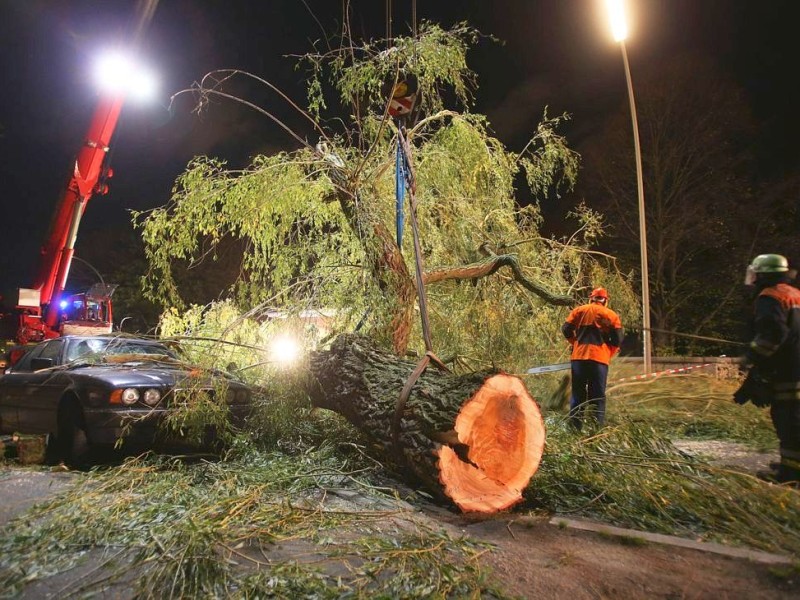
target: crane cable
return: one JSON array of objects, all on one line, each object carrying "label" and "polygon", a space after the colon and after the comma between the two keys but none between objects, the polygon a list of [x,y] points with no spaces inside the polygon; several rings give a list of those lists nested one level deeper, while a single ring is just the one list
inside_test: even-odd
[{"label": "crane cable", "polygon": [[386,0],[386,33],[387,47],[391,44],[392,34],[392,0]]},{"label": "crane cable", "polygon": [[[415,384],[431,362],[444,372],[450,371],[434,352],[431,338],[426,289],[424,283],[424,272],[422,251],[416,215],[417,210],[416,195],[416,178],[415,171],[411,158],[411,145],[405,133],[405,128],[398,119],[398,163],[403,165],[402,184],[408,191],[409,212],[413,238],[415,266],[415,276],[422,331],[426,352],[406,381],[396,403],[391,425],[391,434],[392,444],[398,456],[405,456],[400,446],[401,422],[406,403]],[[412,29],[415,43],[417,36],[416,0],[412,0]],[[391,15],[387,13],[387,43],[390,43],[391,25]],[[391,11],[391,0],[387,0],[387,11]]]},{"label": "crane cable", "polygon": [[[386,36],[387,44],[390,44],[392,39],[392,0],[385,0],[386,19],[385,17]],[[417,25],[417,4],[416,0],[412,0],[411,9],[412,7],[412,33],[415,40],[416,40],[418,32]]]}]

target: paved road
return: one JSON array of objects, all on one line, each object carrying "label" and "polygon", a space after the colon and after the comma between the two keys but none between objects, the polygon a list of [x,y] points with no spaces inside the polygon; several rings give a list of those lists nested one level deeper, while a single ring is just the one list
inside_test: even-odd
[{"label": "paved road", "polygon": [[46,470],[42,467],[15,467],[7,465],[0,465],[0,529],[4,529],[11,520],[35,505],[51,497],[76,482],[80,474],[67,471],[55,471]]}]

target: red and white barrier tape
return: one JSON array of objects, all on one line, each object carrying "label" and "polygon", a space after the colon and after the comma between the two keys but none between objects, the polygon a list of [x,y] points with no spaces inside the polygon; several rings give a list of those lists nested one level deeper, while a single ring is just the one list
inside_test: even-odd
[{"label": "red and white barrier tape", "polygon": [[703,364],[660,371],[648,373],[646,374],[622,378],[613,381],[609,384],[614,384],[626,381],[632,381],[645,379],[667,374],[672,374],[686,372],[692,370],[706,367],[715,363],[705,363]]}]

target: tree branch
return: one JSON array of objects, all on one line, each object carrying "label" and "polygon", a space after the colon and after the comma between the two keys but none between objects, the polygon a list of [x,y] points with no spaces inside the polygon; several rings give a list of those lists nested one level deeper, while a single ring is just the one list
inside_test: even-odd
[{"label": "tree branch", "polygon": [[543,286],[526,278],[521,269],[518,259],[515,255],[497,255],[483,261],[458,267],[448,267],[436,269],[426,272],[423,276],[423,280],[426,285],[449,280],[476,280],[493,274],[503,267],[510,267],[514,280],[527,290],[537,295],[551,305],[566,306],[572,306],[577,302],[571,297],[552,293]]}]

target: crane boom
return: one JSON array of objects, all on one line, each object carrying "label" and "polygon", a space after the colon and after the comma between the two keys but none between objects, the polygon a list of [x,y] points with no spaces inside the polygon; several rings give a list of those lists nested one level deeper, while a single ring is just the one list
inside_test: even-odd
[{"label": "crane boom", "polygon": [[[125,96],[124,92],[117,90],[102,94],[76,158],[71,175],[56,207],[45,242],[41,250],[40,265],[32,289],[19,288],[16,306],[19,316],[15,338],[18,343],[24,344],[69,333],[110,332],[112,325],[111,294],[116,286],[101,284],[94,285],[89,291],[62,299],[71,267],[79,226],[89,200],[95,195],[105,194],[108,190],[105,180],[113,174],[106,162],[112,137],[118,123]],[[159,0],[139,0],[127,45],[129,51],[135,53],[147,26],[152,19]]]},{"label": "crane boom", "polygon": [[65,287],[70,268],[79,225],[87,204],[93,194],[104,194],[108,189],[101,181],[103,166],[120,113],[124,96],[118,94],[101,98],[88,129],[83,145],[78,154],[73,171],[55,213],[50,232],[42,249],[41,267],[33,288],[40,290],[40,300],[46,325],[51,328],[56,325],[58,318],[57,302]]}]

